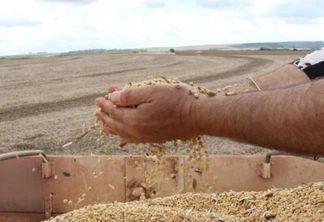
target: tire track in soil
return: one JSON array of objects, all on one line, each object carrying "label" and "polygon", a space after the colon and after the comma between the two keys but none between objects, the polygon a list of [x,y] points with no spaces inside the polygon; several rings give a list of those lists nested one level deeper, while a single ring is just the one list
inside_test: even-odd
[{"label": "tire track in soil", "polygon": [[22,86],[26,86],[28,84],[42,83],[43,82],[45,83],[49,81],[52,82],[58,82],[63,81],[67,79],[75,79],[93,77],[108,76],[118,74],[132,72],[134,71],[147,70],[147,68],[135,68],[133,69],[128,69],[120,70],[105,72],[100,72],[91,74],[79,75],[80,76],[65,77],[55,78],[47,80],[41,80],[30,82],[25,82],[10,84],[1,86],[2,91],[3,90],[15,88],[18,88]]},{"label": "tire track in soil", "polygon": [[247,74],[253,69],[257,69],[264,66],[268,65],[269,63],[273,63],[273,61],[269,59],[259,58],[255,58],[240,56],[222,56],[220,57],[239,59],[243,59],[241,58],[248,60],[248,63],[245,64],[232,69],[229,69],[225,71],[205,76],[198,76],[180,80],[184,82],[189,82],[191,81],[195,83],[204,83],[212,81],[216,81],[221,79],[228,78],[235,76],[239,76],[242,75]]},{"label": "tire track in soil", "polygon": [[[40,115],[41,114],[59,111],[65,110],[69,109],[73,107],[80,107],[87,106],[87,104],[93,104],[96,97],[102,96],[106,93],[98,93],[76,98],[72,98],[64,100],[58,101],[48,102],[42,103],[21,105],[8,108],[1,110],[0,108],[0,122],[12,121],[21,118]],[[142,70],[146,70],[149,68],[134,68],[136,69],[117,70],[119,71],[103,72],[97,73],[84,75],[73,77],[74,78],[94,77],[112,75]],[[66,78],[57,78],[50,81],[56,81],[61,80]],[[181,62],[173,63],[172,62],[171,66],[179,65]]]},{"label": "tire track in soil", "polygon": [[[127,69],[114,71],[106,72],[102,72],[91,74],[82,75],[73,77],[71,78],[76,78],[93,77],[106,76],[118,74],[132,72],[134,71],[147,70],[147,68],[135,68],[133,69]],[[61,78],[60,80],[63,79],[65,78]]]},{"label": "tire track in soil", "polygon": [[76,98],[72,98],[64,100],[58,101],[49,102],[33,104],[22,105],[8,108],[3,110],[0,110],[0,122],[3,122],[16,120],[21,118],[40,115],[41,114],[55,112],[70,109],[73,107],[78,107],[89,106],[89,104],[94,104],[94,101],[96,97],[102,96],[106,93],[105,92],[101,93],[98,93],[85,96]]},{"label": "tire track in soil", "polygon": [[[82,97],[72,98],[64,100],[58,101],[24,105],[12,107],[6,109],[0,110],[0,122],[12,121],[21,118],[32,116],[36,116],[41,114],[59,111],[65,110],[69,109],[73,107],[79,107],[88,106],[88,104],[93,104],[94,99],[99,96],[103,96],[105,92],[88,95]],[[240,72],[240,75],[247,73],[252,69],[255,69],[266,65],[272,62],[272,60],[260,58],[254,58],[239,56],[222,56],[222,57],[246,59],[248,63],[238,67],[224,71],[219,73],[206,76],[199,76],[191,78],[183,79],[182,82],[188,82],[192,81],[196,83],[203,83],[239,75],[236,73]],[[129,69],[127,70],[114,71],[108,74],[117,74],[132,71]],[[107,75],[107,71],[106,73],[96,73],[95,76]],[[137,69],[131,69],[134,70],[141,70],[147,68],[139,68]],[[91,75],[84,75],[81,77],[86,77]],[[173,64],[178,65],[182,62]]]}]

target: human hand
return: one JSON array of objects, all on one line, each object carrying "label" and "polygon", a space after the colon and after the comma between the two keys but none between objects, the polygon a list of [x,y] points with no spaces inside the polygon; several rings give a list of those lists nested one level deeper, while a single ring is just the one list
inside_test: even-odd
[{"label": "human hand", "polygon": [[189,91],[192,87],[186,84],[181,83],[177,84],[167,84],[144,86],[137,88],[132,88],[118,91],[116,86],[108,88],[111,95],[111,100],[100,97],[95,100],[95,104],[102,109],[97,115],[103,123],[103,132],[107,134],[116,134],[121,137],[120,141],[121,145],[133,142],[137,143],[156,142],[161,142],[169,140],[182,139],[189,139],[200,134],[196,122],[197,99],[193,96],[189,95]]}]

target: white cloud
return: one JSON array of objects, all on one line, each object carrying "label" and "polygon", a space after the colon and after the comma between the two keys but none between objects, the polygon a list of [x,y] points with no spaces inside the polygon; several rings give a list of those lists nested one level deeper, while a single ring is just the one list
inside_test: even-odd
[{"label": "white cloud", "polygon": [[270,8],[270,9],[266,15],[269,17],[276,17],[284,19],[287,18],[296,18],[310,20],[308,19],[318,18],[323,16],[324,8],[324,2],[321,0],[314,0],[310,1],[300,0],[295,1],[291,0],[290,1],[286,1],[276,5],[275,7]]},{"label": "white cloud", "polygon": [[[31,0],[20,1],[16,0],[11,0],[13,1],[5,1],[7,2],[1,4],[0,11],[0,27],[3,26],[7,27],[26,26],[30,26],[41,25],[43,13],[40,6],[33,1]],[[19,5],[19,7],[16,6]]]},{"label": "white cloud", "polygon": [[222,9],[226,8],[227,9],[240,9],[243,7],[247,7],[253,5],[253,0],[214,0],[196,0],[196,3],[201,6],[207,8],[211,8]]},{"label": "white cloud", "polygon": [[78,5],[83,4],[91,4],[96,2],[99,0],[39,0],[37,1],[51,2],[55,2],[69,4],[74,4]]},{"label": "white cloud", "polygon": [[[324,16],[319,14],[307,15],[315,6],[308,8],[300,1],[294,2],[296,6],[284,10],[283,6],[293,4],[292,0],[280,0],[266,1],[260,0],[242,1],[172,0],[88,0],[78,1],[48,0],[11,0],[2,5],[0,9],[0,42],[1,54],[11,54],[44,51],[56,52],[94,48],[130,48],[185,45],[213,44],[291,40],[322,40],[324,36],[319,30],[324,30],[323,23]],[[303,6],[304,11],[300,12],[294,9]],[[16,7],[19,3],[20,7]]]},{"label": "white cloud", "polygon": [[155,8],[163,8],[165,5],[165,1],[163,0],[146,0],[145,3],[148,7]]}]

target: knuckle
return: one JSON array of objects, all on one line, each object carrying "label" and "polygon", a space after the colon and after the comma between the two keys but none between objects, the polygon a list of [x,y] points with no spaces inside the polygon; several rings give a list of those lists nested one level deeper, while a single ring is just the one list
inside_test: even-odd
[{"label": "knuckle", "polygon": [[128,124],[131,129],[135,131],[137,131],[137,130],[139,126],[139,122],[137,120],[133,119],[134,120],[129,120],[129,124]]},{"label": "knuckle", "polygon": [[125,91],[124,89],[121,95],[121,102],[123,103],[129,101],[131,97],[131,91],[127,89]]}]

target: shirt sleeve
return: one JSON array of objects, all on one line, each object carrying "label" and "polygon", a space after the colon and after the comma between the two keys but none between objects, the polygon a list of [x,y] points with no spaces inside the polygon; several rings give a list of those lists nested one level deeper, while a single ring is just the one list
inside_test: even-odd
[{"label": "shirt sleeve", "polygon": [[320,48],[322,49],[318,50],[306,55],[306,56],[296,60],[295,61],[291,63],[300,69],[300,70],[304,71],[307,76],[311,79],[313,79],[324,76],[324,48]]}]

